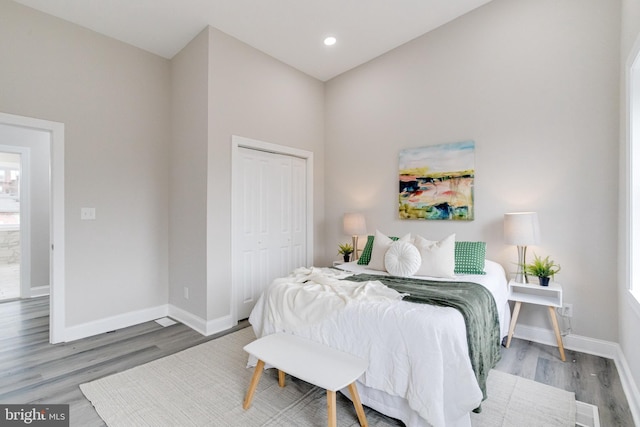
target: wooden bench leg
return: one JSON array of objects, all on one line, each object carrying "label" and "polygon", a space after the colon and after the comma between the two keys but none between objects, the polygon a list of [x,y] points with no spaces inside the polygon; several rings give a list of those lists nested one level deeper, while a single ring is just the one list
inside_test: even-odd
[{"label": "wooden bench leg", "polygon": [[285,385],[285,372],[281,370],[278,370],[278,382],[280,387],[284,387]]},{"label": "wooden bench leg", "polygon": [[257,364],[254,371],[250,385],[243,404],[243,408],[246,410],[250,407],[252,399],[263,371],[265,363],[261,360],[258,360]]},{"label": "wooden bench leg", "polygon": [[336,392],[334,391],[327,390],[327,398],[328,420],[328,427],[337,427],[336,399]]},{"label": "wooden bench leg", "polygon": [[358,418],[361,427],[369,427],[367,422],[365,413],[357,390],[356,383],[352,382],[348,387]]}]

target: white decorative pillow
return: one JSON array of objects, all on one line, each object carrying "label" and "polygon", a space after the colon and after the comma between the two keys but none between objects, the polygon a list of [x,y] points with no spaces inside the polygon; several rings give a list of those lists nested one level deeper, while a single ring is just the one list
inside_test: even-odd
[{"label": "white decorative pillow", "polygon": [[390,246],[385,255],[385,268],[392,276],[407,277],[412,276],[417,272],[421,265],[421,255],[417,248],[411,243],[404,241],[396,241]]},{"label": "white decorative pillow", "polygon": [[[391,245],[394,241],[390,238],[384,234],[376,230],[371,256],[371,258],[366,268],[377,270],[385,271],[384,258],[387,251]],[[397,240],[400,241],[410,242],[411,237],[410,233]]]},{"label": "white decorative pillow", "polygon": [[415,236],[413,242],[420,253],[421,257],[421,266],[415,274],[417,275],[434,277],[451,278],[455,277],[455,233],[440,241],[431,241],[419,236]]}]

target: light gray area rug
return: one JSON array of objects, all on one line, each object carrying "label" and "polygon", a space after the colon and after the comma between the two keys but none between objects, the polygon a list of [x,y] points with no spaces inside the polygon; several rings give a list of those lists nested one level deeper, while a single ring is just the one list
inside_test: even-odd
[{"label": "light gray area rug", "polygon": [[[250,409],[243,410],[242,403],[254,369],[246,368],[247,354],[241,349],[255,338],[251,327],[239,331],[172,355],[80,386],[81,390],[92,403],[100,416],[109,427],[132,426],[236,426],[240,427],[261,426],[293,427],[310,426],[326,426],[326,391],[288,376],[285,388],[278,387],[276,370],[270,369],[263,374]],[[488,382],[489,398],[482,404],[482,414],[472,414],[473,427],[522,426],[574,426],[576,407],[574,394],[497,371],[491,371]],[[359,426],[352,402],[338,393],[338,426]],[[400,422],[365,408],[369,426],[403,426]]]},{"label": "light gray area rug", "polygon": [[575,426],[576,414],[576,407],[575,394],[567,391],[552,387],[533,381],[498,371],[493,369],[488,377],[487,388],[488,398],[482,405],[482,414],[472,414],[472,423],[473,427],[514,426]]}]

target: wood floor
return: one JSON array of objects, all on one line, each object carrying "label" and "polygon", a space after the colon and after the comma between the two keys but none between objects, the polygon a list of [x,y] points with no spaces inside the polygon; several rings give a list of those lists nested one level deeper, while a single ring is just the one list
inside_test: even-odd
[{"label": "wood floor", "polygon": [[[0,403],[61,403],[70,404],[71,426],[91,427],[105,425],[79,389],[80,384],[140,365],[216,338],[223,334],[205,337],[182,324],[164,327],[153,321],[113,332],[67,343],[53,345],[49,344],[49,297],[28,300],[7,302],[0,305]],[[234,330],[248,326],[246,321],[238,325]]]},{"label": "wood floor", "polygon": [[[134,367],[216,338],[222,334],[205,337],[181,324],[163,327],[153,321],[121,330],[64,344],[52,345],[48,343],[49,310],[47,297],[0,303],[0,403],[70,403],[71,426],[105,426],[77,386],[83,383]],[[612,360],[567,350],[567,362],[560,362],[556,348],[514,339],[509,349],[502,349],[503,357],[496,369],[574,392],[577,400],[598,405],[602,427],[630,427],[634,425],[615,365]],[[245,320],[232,330],[249,325]]]},{"label": "wood floor", "polygon": [[566,362],[561,361],[557,347],[549,346],[513,338],[509,349],[502,348],[502,359],[495,369],[529,379],[575,393],[576,400],[598,406],[601,427],[633,427],[634,423],[615,363],[612,359],[586,354],[565,349]]}]

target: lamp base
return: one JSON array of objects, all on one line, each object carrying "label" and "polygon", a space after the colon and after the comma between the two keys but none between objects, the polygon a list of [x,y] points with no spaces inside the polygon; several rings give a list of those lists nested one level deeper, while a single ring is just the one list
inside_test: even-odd
[{"label": "lamp base", "polygon": [[527,246],[517,246],[518,254],[518,269],[515,276],[514,281],[517,283],[529,283],[527,275],[525,271],[526,259],[526,252]]},{"label": "lamp base", "polygon": [[352,261],[356,261],[359,259],[358,254],[358,237],[357,235],[353,235],[352,238],[352,243],[354,251],[353,251],[351,259]]}]

